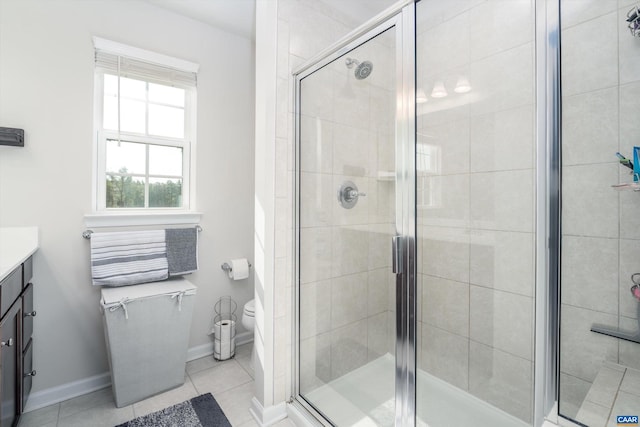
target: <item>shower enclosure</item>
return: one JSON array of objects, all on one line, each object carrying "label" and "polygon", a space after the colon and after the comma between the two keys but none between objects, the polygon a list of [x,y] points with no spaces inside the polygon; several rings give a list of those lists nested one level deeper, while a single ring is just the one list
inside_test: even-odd
[{"label": "shower enclosure", "polygon": [[[295,223],[296,344],[295,401],[321,423],[337,425],[514,426],[541,425],[545,418],[605,427],[619,411],[640,411],[632,381],[640,382],[638,344],[597,332],[598,324],[616,331],[638,328],[637,303],[629,293],[631,274],[640,270],[631,254],[639,254],[632,212],[640,200],[633,191],[617,194],[609,185],[630,180],[626,169],[619,170],[615,151],[631,157],[633,142],[610,137],[633,129],[631,116],[622,122],[623,98],[629,106],[637,99],[632,62],[620,60],[619,68],[611,70],[612,55],[625,48],[640,58],[640,47],[621,25],[632,3],[621,1],[551,0],[422,0],[393,6],[295,70],[295,156],[296,206]],[[560,118],[565,139],[560,147]],[[628,81],[613,81],[618,72]]]}]

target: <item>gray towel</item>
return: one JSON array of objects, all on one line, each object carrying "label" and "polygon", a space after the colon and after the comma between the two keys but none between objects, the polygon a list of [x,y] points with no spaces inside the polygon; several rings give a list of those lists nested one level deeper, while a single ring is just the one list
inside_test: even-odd
[{"label": "gray towel", "polygon": [[197,241],[198,237],[196,227],[192,228],[166,229],[166,233],[167,255],[169,276],[173,276],[187,274],[197,271],[198,267],[198,246]]},{"label": "gray towel", "polygon": [[158,281],[167,279],[168,275],[166,245],[165,240],[166,236],[162,229],[154,231],[139,231],[117,232],[93,233],[91,237],[91,271],[94,285],[123,286]]}]

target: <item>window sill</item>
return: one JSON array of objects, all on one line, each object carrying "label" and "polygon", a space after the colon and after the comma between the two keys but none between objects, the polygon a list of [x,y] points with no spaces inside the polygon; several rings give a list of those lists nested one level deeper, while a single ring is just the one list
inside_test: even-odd
[{"label": "window sill", "polygon": [[110,227],[133,226],[164,225],[189,224],[198,224],[202,216],[202,212],[127,212],[125,213],[117,212],[111,213],[102,213],[86,214],[84,217],[86,227]]}]

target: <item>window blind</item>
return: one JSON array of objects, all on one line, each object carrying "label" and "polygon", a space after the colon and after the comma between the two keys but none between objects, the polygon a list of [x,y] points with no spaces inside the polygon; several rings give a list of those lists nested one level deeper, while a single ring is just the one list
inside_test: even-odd
[{"label": "window blind", "polygon": [[[95,61],[96,67],[108,72],[125,77],[136,78],[146,80],[152,79],[165,84],[173,86],[186,86],[195,87],[197,84],[197,74],[194,72],[182,70],[137,59],[104,51],[100,49],[96,49],[95,54]],[[118,65],[118,58],[121,63]]]}]

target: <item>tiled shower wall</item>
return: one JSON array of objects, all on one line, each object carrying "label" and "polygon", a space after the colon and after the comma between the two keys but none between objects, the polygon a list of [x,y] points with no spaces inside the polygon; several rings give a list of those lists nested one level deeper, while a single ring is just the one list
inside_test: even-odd
[{"label": "tiled shower wall", "polygon": [[639,302],[630,294],[631,274],[640,271],[640,194],[632,191],[616,192],[610,185],[633,180],[627,169],[620,166],[615,156],[617,151],[631,158],[633,146],[640,146],[638,112],[640,105],[640,38],[633,38],[626,26],[626,14],[637,2],[625,0],[563,0],[561,4],[562,16],[562,95],[563,109],[562,160],[563,196],[561,343],[561,369],[560,414],[575,418],[596,376],[605,362],[612,362],[638,369],[640,365],[640,345],[591,332],[590,327],[596,323],[632,330],[638,330],[637,310]]},{"label": "tiled shower wall", "polygon": [[[422,261],[418,269],[421,289],[419,367],[527,422],[532,420],[534,301],[534,85],[533,2],[529,0],[447,2],[434,0],[418,2],[417,83],[427,96],[427,102],[418,104],[418,216]],[[446,97],[433,97],[432,91],[437,82],[442,83],[448,93]],[[472,89],[466,93],[457,93],[453,90],[466,77]],[[418,402],[429,397],[418,395]]]}]

